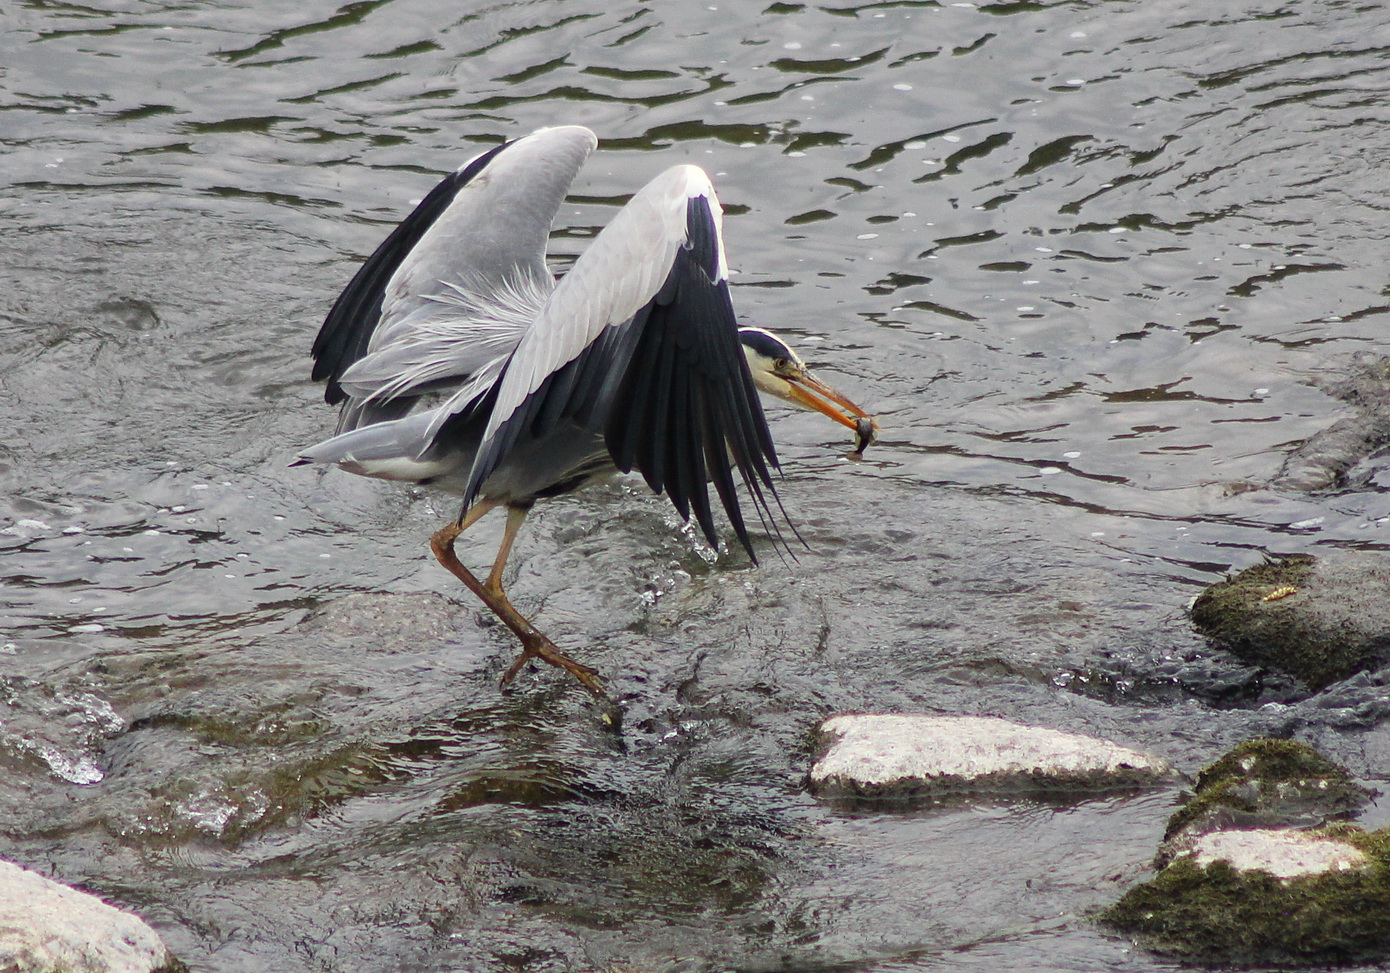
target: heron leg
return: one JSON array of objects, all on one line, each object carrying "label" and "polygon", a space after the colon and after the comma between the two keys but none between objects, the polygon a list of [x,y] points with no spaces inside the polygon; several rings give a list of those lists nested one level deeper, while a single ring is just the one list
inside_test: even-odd
[{"label": "heron leg", "polygon": [[522,643],[522,652],[501,679],[501,686],[507,686],[530,658],[537,658],[567,671],[596,697],[605,698],[605,693],[597,671],[566,656],[512,606],[502,586],[502,574],[516,536],[529,510],[529,506],[508,505],[508,519],[500,547],[487,581],[483,583],[459,561],[454,546],[459,535],[498,504],[484,500],[475,505],[466,515],[440,529],[431,537],[431,548],[438,561],[453,574],[508,626]]}]

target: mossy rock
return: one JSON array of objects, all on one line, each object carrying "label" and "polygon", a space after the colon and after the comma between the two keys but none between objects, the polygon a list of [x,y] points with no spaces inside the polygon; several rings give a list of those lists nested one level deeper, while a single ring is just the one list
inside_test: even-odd
[{"label": "mossy rock", "polygon": [[1357,552],[1318,558],[1306,555],[1283,557],[1254,566],[1208,588],[1194,601],[1190,616],[1199,630],[1242,660],[1291,675],[1317,691],[1358,671],[1375,669],[1390,660],[1390,577],[1390,557]]},{"label": "mossy rock", "polygon": [[1330,965],[1378,961],[1390,955],[1390,836],[1385,832],[1367,833],[1347,824],[1313,832],[1358,847],[1372,859],[1368,867],[1281,880],[1265,871],[1239,871],[1223,860],[1203,866],[1186,857],[1165,868],[1153,880],[1131,890],[1099,917],[1103,922],[1134,935],[1153,950],[1193,962],[1230,965]]},{"label": "mossy rock", "polygon": [[1182,850],[1178,838],[1227,827],[1306,826],[1348,817],[1360,810],[1375,796],[1375,792],[1355,782],[1349,771],[1304,743],[1280,739],[1258,739],[1242,743],[1198,774],[1193,794],[1170,819],[1158,860],[1160,867]]}]

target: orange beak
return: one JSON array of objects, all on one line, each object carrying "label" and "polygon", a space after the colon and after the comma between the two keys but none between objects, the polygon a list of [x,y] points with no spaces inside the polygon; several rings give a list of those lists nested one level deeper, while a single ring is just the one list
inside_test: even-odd
[{"label": "orange beak", "polygon": [[879,425],[871,416],[842,394],[815,378],[806,371],[797,376],[787,378],[791,398],[797,403],[827,416],[837,422],[857,431],[861,428],[861,420],[869,420],[876,434]]}]

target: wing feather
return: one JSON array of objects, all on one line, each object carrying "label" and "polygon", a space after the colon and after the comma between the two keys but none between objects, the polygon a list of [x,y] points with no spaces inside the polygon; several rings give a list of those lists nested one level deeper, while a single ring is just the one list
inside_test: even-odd
[{"label": "wing feather", "polygon": [[694,166],[678,166],[663,173],[638,192],[603,230],[558,285],[513,354],[500,387],[497,408],[485,433],[485,440],[551,376],[583,353],[599,336],[604,329],[625,323],[655,296],[667,278],[675,252],[687,240],[686,201],[696,195],[714,196],[706,174]]},{"label": "wing feather", "polygon": [[349,397],[339,384],[339,378],[352,364],[364,356],[381,316],[383,300],[388,282],[428,229],[451,203],[458,192],[504,145],[471,160],[459,170],[445,177],[387,237],[364,263],[338,297],[325,319],[312,347],[314,366],[311,374],[314,381],[328,380],[324,401],[335,405]]},{"label": "wing feather", "polygon": [[665,492],[683,518],[694,518],[712,545],[718,540],[708,495],[708,474],[740,543],[756,561],[739,502],[735,470],[765,523],[776,523],[767,498],[777,498],[771,472],[777,468],[776,454],[741,345],[729,293],[720,227],[721,211],[707,177],[693,166],[680,166],[663,174],[638,193],[602,232],[557,288],[506,364],[497,388],[498,399],[470,476],[465,506],[479,496],[486,482],[521,441],[552,435],[565,419],[602,434],[612,460],[623,471],[639,470],[653,491]]},{"label": "wing feather", "polygon": [[[466,326],[446,336],[450,307],[470,294],[503,295],[551,285],[545,259],[549,228],[571,182],[598,142],[592,132],[577,125],[541,130],[478,155],[439,182],[365,262],[332,307],[313,345],[313,379],[329,381],[324,398],[332,405],[363,389],[361,385],[346,390],[341,380],[352,364],[377,351],[372,372],[358,371],[367,387],[399,391],[410,386],[410,367],[423,375],[420,356],[429,354],[428,380],[465,375],[481,353],[469,344],[466,308],[451,317]],[[502,355],[514,348],[527,322],[502,321],[510,330]],[[390,353],[389,345],[421,344],[419,354]],[[381,372],[399,359],[400,376]],[[496,349],[487,348],[488,357],[497,358]],[[489,331],[486,338],[495,343],[497,336]]]}]

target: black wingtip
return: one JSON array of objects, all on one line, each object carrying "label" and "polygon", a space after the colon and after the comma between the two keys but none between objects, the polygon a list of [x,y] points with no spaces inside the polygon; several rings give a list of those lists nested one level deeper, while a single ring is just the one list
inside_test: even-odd
[{"label": "black wingtip", "polygon": [[633,322],[641,332],[603,432],[611,456],[621,469],[639,469],[654,491],[664,492],[688,523],[691,513],[706,540],[717,549],[720,537],[711,513],[709,486],[712,482],[734,535],[752,563],[760,563],[742,511],[736,483],[740,478],[763,526],[783,548],[788,545],[776,521],[787,517],[771,475],[778,461],[740,341],[726,282],[713,276],[718,267],[718,236],[706,200],[696,199],[688,204],[689,245],[677,252],[666,286]]}]

